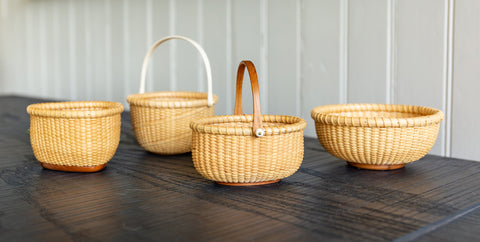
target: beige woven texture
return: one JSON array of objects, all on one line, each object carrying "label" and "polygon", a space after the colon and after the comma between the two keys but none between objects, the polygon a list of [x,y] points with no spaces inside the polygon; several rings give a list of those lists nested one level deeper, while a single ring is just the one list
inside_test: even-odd
[{"label": "beige woven texture", "polygon": [[[192,132],[189,126],[191,122],[197,119],[214,115],[214,106],[207,106],[207,93],[189,92],[156,92],[152,93],[136,94],[128,96],[127,100],[130,104],[130,111],[133,128],[136,138],[140,145],[145,149],[154,153],[168,155],[185,153],[191,151],[192,145]],[[219,100],[214,94],[214,104]]]},{"label": "beige woven texture", "polygon": [[403,105],[373,104],[346,104],[344,105],[330,105],[318,107],[312,110],[311,116],[315,121],[316,130],[320,143],[329,153],[341,159],[351,162],[376,165],[388,165],[403,164],[415,161],[426,155],[434,145],[438,134],[440,123],[443,119],[443,113],[436,109],[426,107]]},{"label": "beige woven texture", "polygon": [[[217,116],[202,119],[192,122],[190,126],[193,131],[193,140],[192,157],[195,168],[202,176],[214,181],[231,185],[254,185],[265,182],[270,183],[289,176],[298,170],[303,159],[304,149],[303,131],[306,126],[306,121],[298,117],[274,115],[261,115],[258,79],[254,64],[247,60],[241,62],[237,71],[236,90],[235,115]],[[244,115],[242,104],[242,87],[245,68],[247,68],[250,78],[253,102],[253,115]]]},{"label": "beige woven texture", "polygon": [[41,162],[57,165],[84,167],[102,165],[106,163],[113,157],[119,144],[121,128],[121,114],[123,107],[120,103],[110,102],[101,102],[68,102],[46,103],[33,104],[27,107],[27,111],[30,115],[30,135],[31,143],[35,157]]},{"label": "beige woven texture", "polygon": [[304,151],[304,144],[303,131],[306,126],[306,121],[298,117],[274,115],[262,115],[263,127],[266,132],[265,137],[255,137],[252,130],[253,115],[229,115],[206,118],[196,121],[191,124],[193,131],[193,143],[192,156],[195,168],[202,175],[208,179],[219,182],[238,183],[250,183],[277,180],[290,176],[298,170],[303,159]]},{"label": "beige woven texture", "polygon": [[[135,136],[140,145],[148,151],[158,154],[169,155],[185,153],[191,151],[192,141],[192,133],[189,127],[191,121],[201,118],[214,115],[214,106],[218,99],[212,92],[212,76],[210,63],[207,55],[201,46],[193,40],[183,36],[172,35],[161,39],[154,43],[145,56],[141,73],[139,94],[134,94],[127,97],[130,107],[131,119]],[[149,61],[157,47],[170,40],[182,40],[187,42],[194,46],[202,58],[207,76],[207,87],[208,93],[192,92],[172,92],[174,91],[144,93],[145,89],[148,65]]]}]

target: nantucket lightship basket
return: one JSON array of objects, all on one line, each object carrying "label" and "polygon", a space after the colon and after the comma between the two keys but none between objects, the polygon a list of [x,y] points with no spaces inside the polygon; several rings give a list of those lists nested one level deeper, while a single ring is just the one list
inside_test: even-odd
[{"label": "nantucket lightship basket", "polygon": [[[130,107],[131,119],[135,136],[140,145],[146,150],[154,153],[168,155],[185,153],[191,151],[192,141],[192,133],[189,127],[191,121],[201,118],[214,115],[214,106],[218,99],[212,92],[212,77],[210,63],[206,53],[200,45],[191,39],[181,36],[169,36],[158,41],[150,48],[144,60],[141,74],[140,93],[131,95],[127,97]],[[163,43],[173,39],[179,39],[184,40],[192,44],[200,53],[204,63],[207,76],[208,88],[208,93],[194,92],[171,91],[144,93],[145,89],[145,82],[149,60],[156,48]]]},{"label": "nantucket lightship basket", "polygon": [[[278,115],[261,115],[258,80],[254,65],[249,61],[242,61],[239,66],[237,74],[235,115],[217,116],[205,118],[192,122],[191,127],[193,131],[193,142],[192,155],[195,168],[203,176],[218,183],[228,185],[256,185],[272,183],[289,176],[298,170],[303,159],[304,151],[304,142],[303,131],[306,126],[306,121],[298,117]],[[250,76],[253,98],[253,115],[244,115],[242,108],[242,85],[245,67],[247,67]]]},{"label": "nantucket lightship basket", "polygon": [[415,161],[426,155],[431,149],[436,141],[440,124],[444,116],[440,110],[426,107],[405,105],[381,104],[345,104],[341,105],[329,105],[317,107],[312,110],[311,115],[315,122],[318,138],[323,147],[331,154],[346,161],[353,166],[366,169],[381,170],[388,170],[401,168],[407,163]]},{"label": "nantucket lightship basket", "polygon": [[65,171],[80,172],[92,172],[102,170],[115,153],[119,143],[121,128],[121,114],[123,107],[120,103],[97,101],[89,101],[87,102],[57,102],[32,104],[27,107],[27,111],[30,115],[30,138],[33,151],[36,158],[41,162],[42,166],[48,169]]}]

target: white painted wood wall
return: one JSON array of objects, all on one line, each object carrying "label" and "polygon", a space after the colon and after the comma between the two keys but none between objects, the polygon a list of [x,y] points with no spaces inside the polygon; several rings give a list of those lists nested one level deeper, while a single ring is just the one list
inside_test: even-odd
[{"label": "white painted wood wall", "polygon": [[[101,99],[125,102],[126,95],[138,92],[141,62],[148,48],[155,40],[170,34],[179,34],[193,38],[204,46],[212,62],[214,81],[214,92],[221,99],[216,107],[216,114],[232,114],[234,101],[234,77],[239,60],[250,59],[257,65],[260,83],[263,113],[298,115],[309,121],[306,136],[315,137],[313,122],[310,117],[311,108],[326,104],[366,102],[413,104],[440,108],[446,115],[437,142],[431,153],[447,156],[480,160],[480,17],[480,1],[472,0],[213,0],[131,0],[101,0],[95,1],[67,0],[0,0],[0,93],[77,100]],[[157,51],[149,73],[148,90],[206,90],[205,78],[199,57],[192,48],[183,42],[171,42]],[[244,88],[246,111],[251,110],[250,89]]]}]

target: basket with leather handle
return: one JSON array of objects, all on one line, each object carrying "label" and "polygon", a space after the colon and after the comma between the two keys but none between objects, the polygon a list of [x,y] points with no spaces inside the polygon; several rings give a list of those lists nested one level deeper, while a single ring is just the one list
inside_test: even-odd
[{"label": "basket with leather handle", "polygon": [[44,168],[55,170],[78,172],[95,172],[103,169],[115,153],[119,143],[121,128],[121,113],[124,109],[122,104],[114,102],[96,101],[85,101],[81,102],[62,102],[42,103],[32,104],[27,107],[27,111],[30,115],[30,138],[33,151],[35,156],[41,163]]},{"label": "basket with leather handle", "polygon": [[[218,99],[212,92],[212,77],[210,63],[206,54],[202,47],[196,42],[188,38],[181,36],[169,36],[156,42],[150,49],[145,57],[142,69],[140,88],[139,94],[134,94],[127,97],[130,107],[131,119],[135,136],[140,145],[146,150],[154,153],[168,155],[185,153],[191,151],[192,139],[192,133],[189,127],[190,122],[200,118],[214,115],[214,105]],[[201,55],[204,62],[208,84],[208,93],[194,92],[170,91],[145,93],[145,82],[148,64],[150,57],[158,46],[171,39],[179,39],[187,41],[195,47]]]},{"label": "basket with leather handle", "polygon": [[[306,121],[298,117],[278,115],[261,115],[259,89],[256,71],[252,61],[242,61],[238,67],[236,90],[235,115],[217,116],[205,118],[192,122],[191,127],[193,131],[193,140],[192,155],[195,168],[203,176],[220,184],[231,185],[256,185],[273,183],[291,175],[297,171],[303,159],[304,151],[304,142],[303,131],[306,126]],[[242,108],[242,85],[245,67],[247,67],[250,76],[253,100],[253,115],[244,115]]]}]

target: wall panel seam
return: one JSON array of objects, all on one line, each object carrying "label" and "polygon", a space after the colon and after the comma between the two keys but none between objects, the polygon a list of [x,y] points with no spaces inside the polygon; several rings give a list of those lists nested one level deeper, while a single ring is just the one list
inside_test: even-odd
[{"label": "wall panel seam", "polygon": [[122,52],[125,54],[123,55],[124,61],[123,59],[124,68],[123,66],[124,72],[124,95],[126,98],[129,94],[129,86],[130,68],[130,42],[129,35],[130,37],[129,28],[129,7],[128,0],[124,0],[123,5],[123,32],[124,48]]},{"label": "wall panel seam", "polygon": [[[0,94],[16,92],[18,88],[17,85],[10,85],[4,80],[8,80],[6,69],[4,63],[2,63],[5,58],[7,58],[8,54],[6,54],[7,46],[11,43],[7,43],[7,39],[7,38],[2,36],[0,40],[0,60],[3,60],[0,63]],[[0,0],[0,35],[6,28],[6,23],[5,19],[7,19],[8,9],[8,2],[5,0]],[[22,58],[26,56],[19,56],[20,61],[24,61]],[[25,30],[27,25],[25,25]],[[10,42],[13,40],[8,40]],[[25,69],[24,74],[26,70]],[[25,19],[26,21],[26,16]],[[25,48],[26,50],[26,45]]]},{"label": "wall panel seam", "polygon": [[[197,33],[198,43],[202,46],[204,46],[204,0],[199,0],[197,3]],[[204,71],[205,73],[202,63],[203,61],[200,55],[197,54],[197,66],[198,86],[197,90],[201,91],[199,92],[204,92],[206,84],[205,85]]]},{"label": "wall panel seam", "polygon": [[[146,45],[147,49],[153,44],[153,11],[152,0],[147,0],[146,3]],[[154,75],[153,68],[148,68],[147,76],[146,89],[147,90],[153,90],[153,89],[154,83],[153,85]],[[155,58],[151,58],[149,62],[149,66],[153,67],[155,62]],[[145,50],[145,54],[148,51],[148,50]]]},{"label": "wall panel seam", "polygon": [[232,102],[233,98],[233,92],[232,88],[233,78],[233,69],[232,64],[233,52],[232,54],[233,46],[232,48],[233,40],[233,18],[232,1],[228,0],[226,2],[226,57],[225,55],[226,61],[226,110],[227,114],[233,114],[233,106]]},{"label": "wall panel seam", "polygon": [[296,107],[295,105],[296,110],[296,114],[298,117],[302,116],[302,97],[301,93],[302,83],[302,69],[301,71],[302,63],[303,52],[302,37],[302,18],[303,4],[303,0],[297,0],[296,3]]},{"label": "wall panel seam", "polygon": [[93,95],[92,90],[93,90],[92,73],[91,65],[90,64],[92,60],[92,54],[91,47],[92,49],[91,38],[91,26],[90,28],[91,21],[90,10],[92,2],[85,1],[84,4],[84,9],[83,13],[84,17],[84,25],[85,34],[84,38],[85,44],[85,58],[84,62],[85,68],[85,80],[83,80],[85,87],[86,87],[84,97],[82,97],[82,99],[86,98],[88,99],[92,99]]},{"label": "wall panel seam", "polygon": [[24,57],[27,63],[27,91],[33,92],[34,90],[32,89],[34,84],[33,77],[33,58],[29,58],[33,50],[33,43],[34,39],[32,35],[32,6],[28,4],[27,8],[25,24],[26,23],[25,29],[26,33],[26,53]]},{"label": "wall panel seam", "polygon": [[[170,59],[169,63],[170,71],[169,69],[170,75],[170,90],[175,92],[177,84],[176,67],[176,45],[175,41],[172,41],[169,45],[169,59]],[[169,3],[169,29],[170,35],[175,35],[176,33],[176,7],[175,0],[170,0]]]},{"label": "wall panel seam", "polygon": [[41,4],[41,5],[37,10],[37,15],[40,27],[40,32],[38,37],[40,49],[39,53],[40,57],[40,90],[41,96],[46,97],[48,96],[47,86],[49,85],[47,78],[48,72],[47,68],[48,62],[48,54],[46,50],[47,43],[46,28],[47,30],[46,23],[46,13],[45,4]]},{"label": "wall panel seam", "polygon": [[105,66],[106,88],[106,92],[107,100],[108,100],[112,101],[113,91],[114,87],[112,77],[112,59],[111,32],[112,34],[111,27],[111,10],[110,3],[111,5],[111,0],[105,0],[105,16],[106,24],[105,29],[106,27],[105,38],[105,62],[106,68]]},{"label": "wall panel seam", "polygon": [[260,76],[260,83],[263,83],[263,88],[260,89],[261,97],[262,109],[262,113],[268,113],[269,107],[268,98],[269,82],[268,73],[269,67],[268,56],[268,52],[269,36],[268,31],[269,27],[268,18],[268,0],[262,0],[260,3],[260,15],[261,13],[260,20],[261,21],[260,28],[261,33],[260,54],[261,71]]},{"label": "wall panel seam", "polygon": [[52,55],[53,57],[53,68],[54,84],[55,84],[54,91],[54,95],[59,98],[62,92],[62,88],[61,88],[65,83],[61,82],[60,72],[59,49],[59,15],[59,8],[57,3],[53,7],[53,47]]},{"label": "wall panel seam", "polygon": [[387,7],[387,43],[386,76],[386,102],[390,104],[395,102],[395,89],[396,67],[396,30],[397,32],[396,23],[396,10],[397,0],[388,0]]},{"label": "wall panel seam", "polygon": [[76,26],[76,19],[75,21],[76,15],[74,9],[74,1],[76,0],[70,0],[69,5],[69,60],[70,74],[69,78],[71,83],[70,84],[70,96],[73,100],[77,100],[78,96],[77,90],[76,85],[77,87],[77,74],[76,51],[76,29],[75,24]]},{"label": "wall panel seam", "polygon": [[445,128],[443,136],[444,141],[444,145],[442,155],[449,157],[451,157],[452,147],[451,138],[452,140],[452,111],[453,101],[452,97],[453,91],[453,59],[454,51],[453,47],[454,37],[454,29],[455,27],[454,22],[455,0],[445,0],[444,42],[444,84],[443,107],[445,114],[444,128]]},{"label": "wall panel seam", "polygon": [[348,57],[349,59],[348,51],[348,47],[349,41],[348,43],[349,23],[349,0],[340,0],[340,17],[339,46],[339,103],[348,103]]}]

